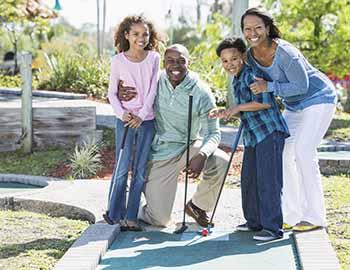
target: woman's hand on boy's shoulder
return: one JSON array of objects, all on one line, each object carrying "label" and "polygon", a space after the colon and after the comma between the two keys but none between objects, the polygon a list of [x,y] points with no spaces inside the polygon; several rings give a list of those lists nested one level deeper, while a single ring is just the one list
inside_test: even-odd
[{"label": "woman's hand on boy's shoulder", "polygon": [[267,81],[265,79],[258,77],[254,76],[254,78],[255,82],[249,85],[250,90],[256,95],[261,93],[267,91]]}]

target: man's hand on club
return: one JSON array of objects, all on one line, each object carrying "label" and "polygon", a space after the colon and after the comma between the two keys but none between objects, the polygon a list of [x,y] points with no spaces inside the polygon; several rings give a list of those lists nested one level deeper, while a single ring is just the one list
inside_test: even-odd
[{"label": "man's hand on club", "polygon": [[194,178],[198,178],[204,167],[206,159],[207,159],[205,155],[205,154],[198,153],[193,157],[192,158],[189,163],[188,174],[189,177]]},{"label": "man's hand on club", "polygon": [[129,101],[136,97],[137,95],[137,93],[135,87],[128,86],[124,86],[124,81],[120,80],[119,79],[118,88],[117,96],[120,101]]}]

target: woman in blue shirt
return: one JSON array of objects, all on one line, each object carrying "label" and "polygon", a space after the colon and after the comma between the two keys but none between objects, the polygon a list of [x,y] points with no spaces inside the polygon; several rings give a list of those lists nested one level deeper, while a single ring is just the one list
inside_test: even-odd
[{"label": "woman in blue shirt", "polygon": [[281,97],[285,105],[286,109],[283,114],[288,126],[291,136],[286,139],[283,157],[283,185],[282,208],[285,227],[292,227],[296,231],[304,231],[318,228],[326,225],[323,191],[317,156],[317,149],[330,124],[335,110],[336,96],[335,89],[331,81],[322,73],[311,65],[297,48],[280,37],[280,32],[270,14],[260,8],[250,8],[241,16],[241,28],[245,38],[250,46],[247,55],[248,63],[263,72],[269,80],[259,78],[249,86],[254,94],[265,92],[272,92],[276,95]]}]

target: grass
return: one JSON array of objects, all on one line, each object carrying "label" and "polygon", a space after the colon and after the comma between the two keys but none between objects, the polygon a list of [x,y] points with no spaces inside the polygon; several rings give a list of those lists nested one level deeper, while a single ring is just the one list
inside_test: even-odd
[{"label": "grass", "polygon": [[341,269],[345,270],[350,268],[350,175],[332,175],[334,176],[324,177],[323,181],[325,193],[327,212],[328,230],[329,236],[338,258],[341,264]]},{"label": "grass", "polygon": [[59,149],[51,149],[47,150],[34,151],[32,154],[25,154],[20,150],[12,152],[1,153],[0,158],[0,173],[26,174],[34,175],[45,176],[59,163],[63,161],[67,161],[69,156],[67,150]]},{"label": "grass", "polygon": [[326,139],[330,140],[339,141],[350,141],[350,113],[338,112],[337,112],[334,117],[328,130],[326,134]]},{"label": "grass", "polygon": [[[22,174],[44,176],[49,176],[51,171],[58,165],[62,163],[69,164],[69,159],[74,150],[74,146],[72,149],[66,149],[56,148],[44,150],[36,150],[29,154],[24,154],[22,150],[18,150],[14,152],[9,152],[1,153],[0,158],[0,173],[7,174]],[[102,146],[106,148],[112,149],[115,147],[114,144],[114,129],[104,128],[103,133]]]},{"label": "grass", "polygon": [[21,211],[0,211],[0,269],[13,270],[46,270],[53,269],[54,265],[63,255],[66,251],[88,226],[87,222],[72,220],[65,218],[54,218],[46,215]]}]

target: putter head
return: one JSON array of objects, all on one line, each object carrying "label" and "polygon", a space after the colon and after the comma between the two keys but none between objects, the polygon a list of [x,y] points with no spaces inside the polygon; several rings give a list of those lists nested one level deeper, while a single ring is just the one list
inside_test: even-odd
[{"label": "putter head", "polygon": [[208,224],[207,229],[208,233],[211,233],[211,226],[212,225]]},{"label": "putter head", "polygon": [[184,225],[183,224],[180,228],[174,231],[174,234],[180,234],[187,230],[188,226]]}]

